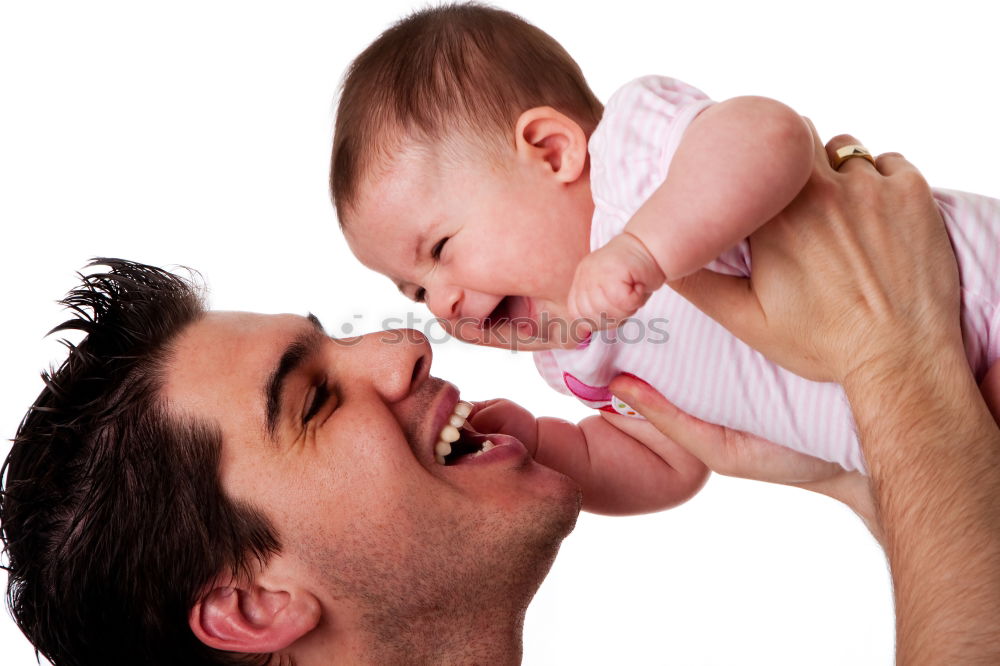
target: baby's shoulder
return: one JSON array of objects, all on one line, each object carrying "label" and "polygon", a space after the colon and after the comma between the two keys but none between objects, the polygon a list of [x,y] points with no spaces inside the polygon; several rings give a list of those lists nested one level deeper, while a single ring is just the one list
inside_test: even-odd
[{"label": "baby's shoulder", "polygon": [[632,80],[620,87],[609,99],[605,108],[605,115],[636,107],[647,107],[651,105],[655,107],[662,103],[670,106],[704,100],[709,100],[708,96],[699,89],[678,79],[660,75],[647,75]]},{"label": "baby's shoulder", "polygon": [[608,101],[601,120],[592,137],[592,148],[599,150],[612,146],[629,146],[630,150],[642,147],[631,144],[647,144],[651,147],[668,137],[676,129],[682,129],[698,111],[711,104],[712,100],[700,90],[677,79],[655,75],[649,75],[632,80],[617,90]]},{"label": "baby's shoulder", "polygon": [[670,159],[686,127],[701,110],[712,104],[712,100],[700,90],[677,79],[663,76],[651,75],[635,79],[624,85],[609,99],[601,120],[590,139],[592,193],[595,197],[622,211],[631,211],[634,204],[645,200],[650,186],[655,187],[663,180]]}]

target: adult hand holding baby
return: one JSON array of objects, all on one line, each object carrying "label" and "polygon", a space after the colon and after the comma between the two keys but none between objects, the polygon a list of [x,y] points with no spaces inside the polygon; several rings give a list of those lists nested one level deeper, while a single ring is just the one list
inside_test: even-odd
[{"label": "adult hand holding baby", "polygon": [[826,150],[816,139],[816,162],[808,185],[784,211],[750,237],[753,266],[751,278],[725,276],[704,269],[671,284],[679,293],[772,360],[808,379],[839,382],[876,356],[913,348],[917,352],[960,347],[958,269],[940,216],[934,208],[930,190],[917,169],[898,154],[880,155],[877,169],[863,159],[848,159],[837,172],[829,166],[835,150],[856,140],[843,135],[832,140]]},{"label": "adult hand holding baby", "polygon": [[612,383],[611,390],[714,469],[739,476],[799,485],[842,499],[860,513],[887,549],[897,604],[897,663],[996,663],[1000,656],[1000,631],[994,619],[1000,614],[1000,518],[995,509],[1000,498],[1000,432],[985,405],[967,365],[958,320],[959,296],[957,270],[945,229],[927,187],[917,170],[898,153],[879,156],[876,167],[862,159],[849,159],[835,172],[828,162],[838,149],[858,141],[843,135],[832,140],[824,152],[817,141],[816,160],[808,185],[786,210],[751,236],[752,278],[742,279],[702,271],[671,284],[685,297],[771,359],[804,376],[841,382],[851,403],[870,473],[870,487],[857,474],[828,474],[758,438],[708,424],[681,412],[636,379],[622,376]]},{"label": "adult hand holding baby", "polygon": [[[943,224],[920,173],[898,154],[879,157],[882,173],[863,160],[847,160],[837,172],[830,165],[831,156],[840,146],[856,141],[848,136],[837,137],[825,148],[814,132],[814,166],[808,183],[788,207],[749,237],[754,269],[750,278],[724,275],[703,269],[669,284],[683,296],[774,361],[800,375],[822,381],[838,381],[869,358],[905,347],[902,340],[910,340],[922,351],[924,343],[960,345],[957,270]],[[610,389],[716,471],[727,475],[805,486],[848,502],[874,529],[869,494],[854,487],[845,498],[843,469],[750,435],[704,422],[678,410],[649,386],[631,377],[620,377]]]}]

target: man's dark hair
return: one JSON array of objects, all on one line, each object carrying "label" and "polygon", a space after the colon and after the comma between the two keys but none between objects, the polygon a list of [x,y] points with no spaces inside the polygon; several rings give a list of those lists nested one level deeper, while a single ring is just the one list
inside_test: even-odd
[{"label": "man's dark hair", "polygon": [[[40,653],[56,665],[158,664],[181,665],[249,663],[239,656],[212,650],[198,640],[188,626],[188,613],[201,592],[219,575],[244,576],[255,561],[264,562],[280,548],[276,532],[261,513],[226,496],[218,479],[222,436],[217,426],[169,416],[160,390],[177,334],[205,313],[200,291],[192,282],[158,268],[118,259],[96,259],[88,267],[107,265],[108,271],[79,276],[83,282],[61,302],[76,315],[51,331],[81,330],[86,335],[77,345],[64,341],[70,352],[58,370],[43,373],[44,388],[24,418],[2,469],[3,484],[0,488],[0,529],[8,562],[8,604],[18,625]],[[250,663],[267,663],[269,655],[253,655]]]}]

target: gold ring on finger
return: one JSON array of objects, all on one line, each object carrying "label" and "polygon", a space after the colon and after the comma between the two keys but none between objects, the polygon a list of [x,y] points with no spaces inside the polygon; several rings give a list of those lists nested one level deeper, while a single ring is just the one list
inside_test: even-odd
[{"label": "gold ring on finger", "polygon": [[871,153],[863,146],[859,144],[851,144],[839,148],[835,153],[832,164],[833,170],[838,170],[843,163],[852,158],[862,158],[868,160],[873,166],[877,164]]}]

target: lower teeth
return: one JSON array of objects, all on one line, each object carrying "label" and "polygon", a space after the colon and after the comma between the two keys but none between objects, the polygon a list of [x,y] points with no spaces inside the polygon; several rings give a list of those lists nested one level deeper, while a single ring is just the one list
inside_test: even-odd
[{"label": "lower teeth", "polygon": [[476,453],[472,454],[472,457],[477,457],[490,450],[496,446],[490,440],[486,440],[483,444],[482,449]]},{"label": "lower teeth", "polygon": [[[444,465],[448,464],[445,457],[451,453],[451,445],[446,445],[444,446],[440,446],[435,452],[435,459],[438,464]],[[477,457],[495,448],[497,446],[490,440],[485,440],[480,450],[466,455],[466,457]],[[441,441],[439,445],[443,444]]]}]

